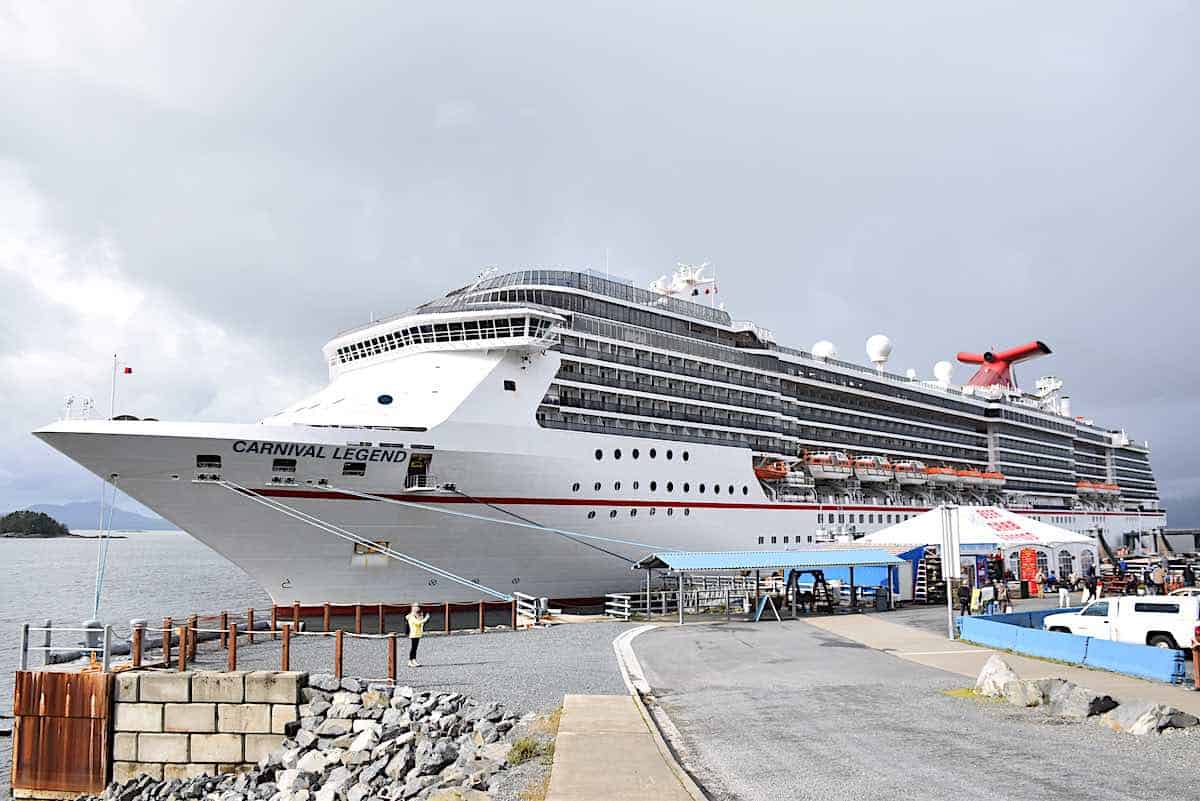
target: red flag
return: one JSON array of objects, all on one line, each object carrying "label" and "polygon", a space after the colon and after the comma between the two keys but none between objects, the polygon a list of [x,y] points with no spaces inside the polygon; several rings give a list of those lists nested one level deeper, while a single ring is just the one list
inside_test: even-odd
[{"label": "red flag", "polygon": [[133,370],[132,368],[127,366],[128,367],[124,367],[123,371],[125,375],[129,375],[133,374]]}]

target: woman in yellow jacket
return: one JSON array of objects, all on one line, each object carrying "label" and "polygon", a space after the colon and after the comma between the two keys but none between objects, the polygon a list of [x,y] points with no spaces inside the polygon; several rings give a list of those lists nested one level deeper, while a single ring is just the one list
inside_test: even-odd
[{"label": "woman in yellow jacket", "polygon": [[423,627],[429,619],[429,615],[421,613],[421,606],[417,603],[413,603],[409,614],[405,618],[408,628],[408,636],[410,641],[409,662],[409,667],[419,667],[416,657],[420,641],[423,636]]}]

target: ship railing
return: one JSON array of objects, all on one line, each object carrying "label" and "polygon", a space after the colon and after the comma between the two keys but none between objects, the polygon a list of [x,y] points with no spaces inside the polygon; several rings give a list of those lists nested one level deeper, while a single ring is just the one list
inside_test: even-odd
[{"label": "ship railing", "polygon": [[515,592],[512,594],[515,602],[517,625],[521,625],[522,618],[527,621],[527,625],[537,626],[546,611],[541,599],[523,593]]}]

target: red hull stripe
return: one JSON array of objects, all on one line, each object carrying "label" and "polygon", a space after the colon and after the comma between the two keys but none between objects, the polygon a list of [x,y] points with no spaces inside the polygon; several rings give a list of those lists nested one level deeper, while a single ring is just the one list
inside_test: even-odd
[{"label": "red hull stripe", "polygon": [[[457,495],[395,494],[375,493],[387,499],[420,504],[469,504],[607,507],[659,507],[729,509],[798,510],[836,512],[863,512],[918,513],[929,511],[929,507],[818,504],[755,503],[700,501],[609,499],[508,497],[481,496],[469,498]],[[372,500],[333,491],[271,487],[254,490],[257,494],[269,497],[364,501]],[[1163,512],[1130,512],[1009,509],[1017,513],[1039,515],[1163,516]]]}]

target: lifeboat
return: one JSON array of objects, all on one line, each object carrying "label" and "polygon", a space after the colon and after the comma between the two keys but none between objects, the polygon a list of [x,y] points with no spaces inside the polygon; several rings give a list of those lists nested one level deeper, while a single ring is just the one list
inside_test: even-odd
[{"label": "lifeboat", "polygon": [[892,465],[879,456],[867,456],[854,459],[854,472],[859,481],[865,483],[882,483],[891,481],[894,476]]},{"label": "lifeboat", "polygon": [[1107,483],[1098,485],[1101,489],[1103,494],[1115,496],[1120,494],[1120,490],[1119,485]]},{"label": "lifeboat", "polygon": [[982,472],[973,468],[969,468],[955,471],[959,482],[966,486],[984,486],[984,476]]},{"label": "lifeboat", "polygon": [[765,462],[754,467],[754,473],[758,479],[766,481],[775,481],[783,479],[788,475],[789,469],[787,463],[781,460],[774,460],[776,461]]},{"label": "lifeboat", "polygon": [[958,482],[958,477],[956,472],[953,468],[947,467],[927,467],[925,471],[930,482],[943,485],[954,484]]},{"label": "lifeboat", "polygon": [[1089,481],[1082,481],[1077,481],[1076,488],[1079,495],[1092,495],[1097,493],[1099,485]]},{"label": "lifeboat", "polygon": [[922,485],[927,483],[929,479],[926,473],[926,467],[922,462],[916,461],[901,461],[893,464],[893,469],[897,482],[902,485]]},{"label": "lifeboat", "polygon": [[819,452],[805,456],[805,463],[809,472],[815,480],[838,481],[845,480],[851,477],[853,470],[850,460],[844,452]]},{"label": "lifeboat", "polygon": [[992,471],[982,473],[984,486],[991,489],[998,489],[1003,487],[1006,482],[1005,476],[1001,473]]}]

